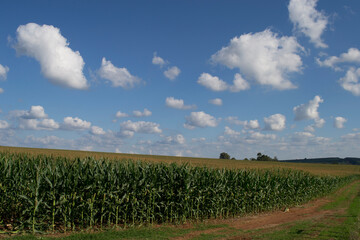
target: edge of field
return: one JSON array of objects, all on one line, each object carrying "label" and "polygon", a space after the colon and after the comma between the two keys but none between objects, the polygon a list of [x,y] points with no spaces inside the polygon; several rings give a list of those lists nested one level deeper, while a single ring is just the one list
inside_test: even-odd
[{"label": "edge of field", "polygon": [[258,169],[281,168],[290,168],[309,172],[318,175],[326,175],[343,176],[356,174],[360,174],[360,166],[356,165],[321,164],[304,163],[274,162],[251,161],[237,160],[230,160],[210,158],[179,157],[173,156],[147,155],[133,154],[116,153],[102,152],[96,152],[72,150],[52,149],[31,148],[13,147],[8,147],[0,146],[0,152],[21,153],[32,155],[44,155],[56,157],[64,157],[72,159],[79,158],[92,157],[96,159],[107,159],[117,161],[125,161],[129,160],[159,163],[167,163],[188,164],[192,166],[197,166],[215,168],[240,169]]}]

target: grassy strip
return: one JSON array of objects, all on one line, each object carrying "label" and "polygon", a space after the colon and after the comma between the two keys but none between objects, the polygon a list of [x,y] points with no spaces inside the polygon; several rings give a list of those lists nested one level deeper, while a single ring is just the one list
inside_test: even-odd
[{"label": "grassy strip", "polygon": [[352,240],[359,239],[360,211],[360,181],[351,186],[351,188],[335,198],[335,201],[326,205],[323,209],[330,210],[337,210],[344,207],[348,209],[345,214],[335,214],[330,218],[325,218],[319,221],[308,220],[299,222],[289,228],[284,227],[283,229],[264,234],[260,234],[251,237],[254,239],[296,239],[340,239],[338,240],[348,239]]},{"label": "grassy strip", "polygon": [[[179,228],[171,226],[163,226],[158,228],[150,227],[132,227],[122,230],[110,230],[104,231],[97,233],[80,233],[72,234],[68,236],[61,237],[61,239],[72,240],[106,240],[129,239],[155,239],[153,240],[162,239],[166,239],[180,237],[188,234],[192,232],[201,231],[218,228],[226,227],[226,225],[213,225],[197,224],[192,228]],[[15,240],[49,240],[60,239],[56,236],[44,236],[24,235],[22,236],[15,236],[8,239]]]}]

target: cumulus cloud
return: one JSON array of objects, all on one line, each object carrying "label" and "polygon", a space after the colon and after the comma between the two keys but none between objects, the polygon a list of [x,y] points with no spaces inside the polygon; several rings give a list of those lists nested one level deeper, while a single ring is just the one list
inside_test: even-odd
[{"label": "cumulus cloud", "polygon": [[325,67],[329,67],[334,69],[335,70],[340,70],[342,69],[336,66],[337,65],[341,63],[360,63],[360,51],[356,48],[349,48],[348,51],[349,52],[343,53],[339,56],[340,57],[334,56],[329,57],[322,61],[318,58],[316,58],[316,62],[317,62],[319,66]]},{"label": "cumulus cloud", "polygon": [[209,104],[210,103],[217,106],[221,106],[223,104],[222,99],[218,98],[213,99],[209,100]]},{"label": "cumulus cloud", "polygon": [[[224,47],[212,56],[211,59],[214,63],[218,63],[226,66],[231,69],[238,68],[246,77],[248,79],[252,80],[261,85],[269,85],[275,89],[282,90],[297,88],[288,78],[288,74],[301,71],[302,63],[301,57],[297,54],[303,50],[303,47],[297,42],[295,37],[279,37],[268,29],[264,31],[263,32],[243,34],[239,37],[234,37],[228,46]],[[237,83],[243,88],[247,85],[241,80],[239,80],[233,83]],[[233,89],[236,89],[235,84],[234,85]]]},{"label": "cumulus cloud", "polygon": [[19,120],[19,127],[20,129],[37,130],[54,130],[59,129],[60,125],[55,120],[51,119],[42,119],[42,120],[31,118],[33,119],[23,119],[23,118]]},{"label": "cumulus cloud", "polygon": [[60,127],[59,123],[58,123],[53,119],[44,119],[40,121],[38,125],[39,128],[48,129],[52,130],[53,129],[58,129]]},{"label": "cumulus cloud", "polygon": [[1,95],[4,91],[1,87],[0,89],[0,93]]},{"label": "cumulus cloud", "polygon": [[225,126],[224,135],[235,136],[239,136],[240,134],[241,133],[234,130],[227,126]]},{"label": "cumulus cloud", "polygon": [[290,19],[294,25],[294,28],[310,38],[310,42],[312,42],[316,47],[321,48],[326,48],[327,46],[321,38],[322,33],[324,32],[328,23],[328,20],[324,13],[316,10],[316,5],[318,0],[290,0],[288,7]]},{"label": "cumulus cloud", "polygon": [[330,140],[329,138],[321,137],[317,137],[313,134],[308,132],[296,132],[294,133],[293,133],[290,139],[293,143],[293,144],[300,145],[312,145],[310,146],[316,145],[320,145],[329,142]]},{"label": "cumulus cloud", "polygon": [[197,83],[213,91],[223,91],[227,89],[228,89],[228,85],[224,81],[220,79],[216,76],[213,76],[207,73],[202,73],[198,79]]},{"label": "cumulus cloud", "polygon": [[61,127],[66,130],[82,130],[89,129],[91,126],[91,122],[86,121],[81,119],[77,117],[73,118],[74,117],[65,117],[64,119]]},{"label": "cumulus cloud", "polygon": [[158,66],[162,67],[167,64],[167,61],[166,61],[162,58],[158,56],[157,57],[157,53],[155,51],[152,59],[152,63],[155,65],[160,65]]},{"label": "cumulus cloud", "polygon": [[90,133],[94,135],[103,135],[105,134],[105,130],[104,132],[103,128],[96,126],[92,126],[90,130]]},{"label": "cumulus cloud", "polygon": [[120,125],[120,130],[119,135],[123,137],[131,137],[135,134],[133,133],[139,133],[152,134],[161,133],[162,131],[159,124],[151,122],[147,122],[143,121],[133,122],[131,120],[127,120],[129,121],[123,122]]},{"label": "cumulus cloud", "polygon": [[314,119],[315,122],[313,126],[317,128],[322,128],[324,126],[325,122],[325,120],[321,118],[318,118]]},{"label": "cumulus cloud", "polygon": [[185,105],[183,99],[176,99],[173,97],[167,97],[165,101],[166,106],[172,108],[183,110],[194,109],[196,108],[196,105]]},{"label": "cumulus cloud", "polygon": [[250,88],[250,84],[244,79],[243,78],[239,73],[236,73],[233,81],[233,85],[229,88],[231,92],[239,92],[243,90],[246,90]]},{"label": "cumulus cloud", "polygon": [[0,79],[6,80],[8,71],[9,71],[9,68],[6,66],[4,66],[0,64]]},{"label": "cumulus cloud", "polygon": [[27,23],[29,24],[19,26],[17,30],[16,42],[14,47],[19,55],[25,55],[36,59],[40,63],[42,74],[51,82],[58,85],[70,88],[79,89],[88,89],[88,84],[83,72],[84,63],[83,59],[78,51],[74,52],[69,46],[67,39],[62,36],[60,32],[60,29],[50,25],[40,25],[33,23]]},{"label": "cumulus cloud", "polygon": [[360,72],[360,68],[356,69],[354,68],[350,68],[347,72],[345,76],[339,80],[340,85],[347,91],[351,92],[352,94],[356,96],[360,96],[360,84],[359,80]]},{"label": "cumulus cloud", "polygon": [[44,108],[43,107],[38,105],[39,106],[31,106],[30,110],[24,111],[26,110],[15,110],[10,112],[10,117],[20,118],[27,119],[36,119],[47,118],[48,116],[45,112]]},{"label": "cumulus cloud", "polygon": [[254,119],[256,120],[244,121],[238,120],[238,117],[231,116],[226,118],[226,121],[232,124],[238,125],[242,125],[245,129],[258,129],[260,128],[260,124],[259,124],[258,120]]},{"label": "cumulus cloud", "polygon": [[122,118],[130,116],[129,115],[120,111],[118,111],[115,116],[118,118]]},{"label": "cumulus cloud", "polygon": [[260,141],[265,140],[274,140],[276,139],[276,135],[274,134],[263,134],[259,132],[252,132],[247,138],[247,140],[256,140]]},{"label": "cumulus cloud", "polygon": [[232,92],[239,92],[243,90],[246,90],[250,88],[250,84],[244,79],[242,77],[240,74],[236,73],[234,77],[233,84],[234,85],[230,85],[216,76],[212,76],[211,74],[206,73],[202,73],[198,79],[197,83],[213,91],[223,91],[228,90]]},{"label": "cumulus cloud", "polygon": [[319,111],[318,113],[319,104],[323,102],[323,99],[319,96],[315,96],[313,100],[311,100],[307,103],[306,104],[302,104],[293,108],[293,111],[295,115],[295,121],[305,120],[312,119],[319,119]]},{"label": "cumulus cloud", "polygon": [[347,121],[348,120],[343,117],[337,116],[339,117],[335,117],[334,120],[334,127],[339,129],[344,128],[344,125]]},{"label": "cumulus cloud", "polygon": [[133,116],[136,117],[147,117],[152,115],[152,112],[145,108],[143,111],[143,112],[137,110],[133,111]]},{"label": "cumulus cloud", "polygon": [[219,121],[214,117],[202,111],[198,112],[191,112],[190,116],[186,116],[185,119],[186,119],[186,123],[184,125],[185,128],[189,129],[193,129],[196,127],[202,127],[200,128],[209,127],[215,127],[217,126]]},{"label": "cumulus cloud", "polygon": [[181,144],[179,145],[185,144],[186,141],[183,135],[182,134],[178,134],[174,136],[169,136],[165,137],[165,139],[159,143],[168,144]]},{"label": "cumulus cloud", "polygon": [[164,76],[169,79],[171,80],[175,80],[181,72],[181,71],[178,67],[174,66],[169,68],[165,71],[164,72]]},{"label": "cumulus cloud", "polygon": [[101,78],[108,80],[111,82],[113,87],[121,87],[125,89],[130,89],[141,83],[142,81],[141,79],[135,76],[131,75],[131,73],[125,68],[119,68],[115,66],[110,62],[112,61],[107,61],[105,57],[103,57],[100,69],[98,70],[98,74],[99,74]]},{"label": "cumulus cloud", "polygon": [[268,117],[265,117],[264,120],[265,126],[264,130],[277,131],[281,131],[284,129],[285,129],[286,118],[284,115],[280,114],[275,114]]},{"label": "cumulus cloud", "polygon": [[357,144],[360,139],[360,132],[355,132],[357,133],[350,133],[345,135],[341,137],[343,140],[354,141],[356,141]]},{"label": "cumulus cloud", "polygon": [[3,120],[0,120],[0,129],[5,129],[9,128],[10,125],[9,125],[7,121]]}]

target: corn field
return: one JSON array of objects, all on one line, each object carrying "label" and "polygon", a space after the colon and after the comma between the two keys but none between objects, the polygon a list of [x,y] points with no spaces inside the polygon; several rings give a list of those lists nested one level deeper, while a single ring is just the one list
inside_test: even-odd
[{"label": "corn field", "polygon": [[63,232],[97,228],[123,227],[128,225],[181,222],[211,218],[223,218],[239,215],[277,209],[302,203],[326,194],[353,180],[356,176],[338,177],[315,176],[301,171],[279,169],[267,170],[245,170],[213,169],[202,167],[191,167],[187,165],[143,163],[139,162],[98,160],[90,158],[71,160],[66,158],[41,155],[37,156],[12,153],[0,153],[0,231],[28,231],[32,232],[45,231],[59,231]]}]

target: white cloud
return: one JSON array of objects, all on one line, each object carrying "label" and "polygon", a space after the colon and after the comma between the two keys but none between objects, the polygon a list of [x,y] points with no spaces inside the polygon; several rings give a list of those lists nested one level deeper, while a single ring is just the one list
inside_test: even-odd
[{"label": "white cloud", "polygon": [[186,116],[185,119],[186,119],[186,123],[184,125],[185,128],[189,129],[193,129],[196,127],[202,127],[200,128],[209,127],[216,127],[218,124],[218,120],[214,117],[202,111],[198,112],[191,112],[190,116]]},{"label": "white cloud", "polygon": [[31,106],[31,107],[30,111],[27,111],[25,115],[22,117],[25,118],[32,119],[47,118],[47,114],[45,114],[44,108],[41,106]]},{"label": "white cloud", "polygon": [[250,88],[250,85],[245,79],[244,80],[240,74],[236,73],[234,77],[233,84],[234,85],[229,85],[224,81],[220,79],[216,76],[213,76],[207,73],[202,73],[198,79],[197,83],[204,86],[209,89],[213,91],[223,91],[228,90],[232,92],[239,92],[243,90],[246,90]]},{"label": "white cloud", "polygon": [[120,111],[119,110],[116,114],[117,119],[118,118],[122,118],[130,116],[129,115]]},{"label": "white cloud", "polygon": [[280,114],[275,114],[264,118],[265,126],[264,130],[278,131],[282,131],[284,128],[285,130],[286,118],[284,115]]},{"label": "white cloud", "polygon": [[170,144],[185,144],[186,141],[183,135],[182,134],[178,134],[174,136],[169,136],[165,137],[164,141],[163,141],[159,143]]},{"label": "white cloud", "polygon": [[226,135],[233,136],[239,136],[240,134],[241,133],[234,130],[227,126],[225,126],[224,134]]},{"label": "white cloud", "polygon": [[236,73],[234,77],[233,84],[230,88],[229,88],[231,92],[238,92],[244,90],[246,90],[250,88],[250,84],[244,79],[243,78],[239,73]]},{"label": "white cloud", "polygon": [[307,132],[296,132],[291,136],[290,140],[297,146],[302,145],[312,146],[317,145],[322,145],[329,142],[331,140],[328,138],[322,137],[318,137],[314,136],[314,134]]},{"label": "white cloud", "polygon": [[[297,53],[303,50],[302,46],[297,42],[295,37],[279,37],[274,33],[267,29],[265,31],[252,34],[253,33],[244,34],[239,37],[235,37],[231,40],[229,45],[223,48],[212,56],[211,58],[213,62],[222,64],[231,69],[237,68],[248,78],[261,85],[267,85],[271,86],[275,89],[282,90],[297,88],[287,77],[288,73],[300,72],[302,65],[301,57]],[[246,86],[246,84],[242,83],[242,87]],[[236,89],[235,85],[235,81],[233,89]]]},{"label": "white cloud", "polygon": [[340,63],[360,63],[360,51],[356,48],[349,48],[348,51],[349,52],[343,53],[339,56],[340,57],[334,56],[329,57],[322,61],[318,58],[316,58],[316,62],[320,65],[319,66],[325,67],[329,67],[334,69],[335,70],[340,70],[342,69],[336,66],[336,65]]},{"label": "white cloud", "polygon": [[360,132],[355,132],[357,133],[350,133],[345,135],[341,137],[344,140],[348,140],[353,141],[355,140],[358,145],[358,141],[360,140]]},{"label": "white cloud", "polygon": [[18,54],[25,55],[35,58],[40,64],[43,75],[53,83],[65,87],[79,89],[88,89],[88,84],[83,72],[84,63],[83,59],[78,51],[75,52],[67,46],[70,46],[66,39],[60,34],[60,29],[50,25],[40,25],[33,23],[27,23],[29,24],[19,26],[17,30],[17,41],[14,47]]},{"label": "white cloud", "polygon": [[313,125],[309,125],[307,126],[303,129],[307,132],[315,132],[315,129]]},{"label": "white cloud", "polygon": [[103,128],[96,126],[92,126],[90,132],[91,134],[96,135],[103,135],[105,134],[105,130],[104,132]]},{"label": "white cloud", "polygon": [[112,61],[107,61],[105,57],[103,57],[101,66],[98,72],[101,78],[111,81],[113,87],[121,87],[125,89],[129,89],[134,87],[142,82],[143,81],[139,78],[130,74],[130,72],[125,68],[119,68],[115,66],[110,62]]},{"label": "white cloud", "polygon": [[166,61],[162,58],[158,56],[157,57],[157,53],[155,51],[152,59],[152,63],[155,65],[160,65],[158,66],[163,67],[166,63],[167,65],[167,61]]},{"label": "white cloud", "polygon": [[215,76],[213,76],[207,73],[202,73],[198,79],[197,83],[204,86],[209,89],[213,91],[223,91],[227,89],[228,89],[228,85],[222,80]]},{"label": "white cloud", "polygon": [[38,105],[39,106],[31,106],[30,110],[27,111],[23,110],[15,110],[10,112],[10,117],[20,118],[27,119],[36,119],[47,118],[48,116],[45,112],[43,107]]},{"label": "white cloud", "polygon": [[230,116],[231,117],[227,117],[225,120],[232,124],[239,125],[244,125],[246,121],[244,121],[238,120],[238,117]]},{"label": "white cloud", "polygon": [[159,124],[151,122],[147,122],[143,121],[133,122],[131,120],[127,120],[129,121],[123,122],[120,125],[120,136],[131,137],[135,134],[133,133],[143,133],[150,134],[161,133],[162,131]]},{"label": "white cloud", "polygon": [[250,129],[256,129],[260,128],[260,126],[258,120],[252,120],[248,121],[245,121],[245,128]]},{"label": "white cloud", "polygon": [[259,124],[258,120],[243,121],[237,119],[239,118],[231,116],[227,118],[226,117],[226,122],[227,121],[232,124],[239,125],[245,126],[243,127],[246,129],[258,129],[260,128],[260,124]]},{"label": "white cloud", "polygon": [[167,97],[165,101],[167,107],[178,109],[184,110],[191,109],[195,109],[196,107],[196,105],[185,105],[183,99],[176,99],[173,97]]},{"label": "white cloud", "polygon": [[213,99],[209,100],[209,104],[210,103],[214,105],[221,106],[223,104],[222,99],[218,98]]},{"label": "white cloud", "polygon": [[350,92],[354,95],[356,96],[360,96],[360,84],[359,80],[360,72],[360,68],[356,69],[354,68],[350,68],[347,72],[345,76],[339,80],[340,85],[346,90]]},{"label": "white cloud", "polygon": [[178,67],[174,66],[169,68],[165,71],[164,72],[164,76],[169,79],[171,80],[175,80],[181,72],[181,71]]},{"label": "white cloud", "polygon": [[0,129],[5,129],[9,128],[9,126],[8,122],[4,120],[0,120]]},{"label": "white cloud", "polygon": [[317,128],[322,128],[324,126],[325,122],[325,120],[320,118],[316,118],[315,120],[314,118],[315,124],[313,126]]},{"label": "white cloud", "polygon": [[58,124],[55,120],[51,119],[44,119],[40,121],[38,125],[39,128],[47,129],[51,130],[54,129],[58,129],[60,127],[59,122]]},{"label": "white cloud", "polygon": [[133,111],[133,116],[136,117],[147,117],[152,115],[152,112],[145,108],[143,111],[143,112],[137,110]]},{"label": "white cloud", "polygon": [[28,119],[24,118],[20,118],[22,119],[19,119],[19,127],[20,129],[37,130],[54,130],[59,128],[60,126],[55,120],[51,119],[43,119],[41,120],[33,118]]},{"label": "white cloud", "polygon": [[6,80],[8,71],[9,71],[9,68],[6,66],[4,66],[0,64],[0,79]]},{"label": "white cloud", "polygon": [[91,126],[91,122],[86,121],[81,119],[77,117],[73,118],[74,117],[65,117],[62,126],[62,128],[66,130],[80,130],[89,129]]},{"label": "white cloud", "polygon": [[305,120],[312,119],[319,119],[319,111],[318,113],[319,104],[323,102],[323,100],[319,95],[315,96],[313,100],[311,100],[307,103],[306,104],[302,104],[293,108],[293,111],[295,115],[295,121]]},{"label": "white cloud", "polygon": [[348,120],[343,117],[338,116],[340,117],[335,117],[334,120],[334,127],[340,129],[340,128],[344,128],[344,125],[347,121]]},{"label": "white cloud", "polygon": [[310,42],[312,42],[317,47],[321,48],[325,48],[328,46],[322,41],[321,36],[325,30],[328,23],[328,19],[323,12],[320,12],[315,9],[318,0],[290,0],[288,7],[290,19],[294,25],[294,28],[310,38]]},{"label": "white cloud", "polygon": [[263,134],[259,132],[255,132],[251,133],[248,137],[248,140],[274,140],[276,139],[276,135],[274,134]]}]

